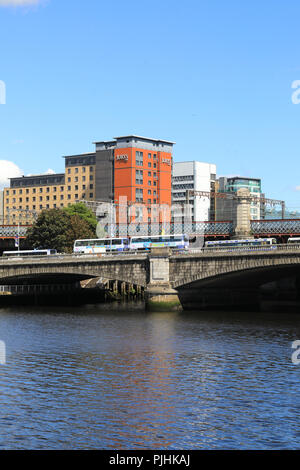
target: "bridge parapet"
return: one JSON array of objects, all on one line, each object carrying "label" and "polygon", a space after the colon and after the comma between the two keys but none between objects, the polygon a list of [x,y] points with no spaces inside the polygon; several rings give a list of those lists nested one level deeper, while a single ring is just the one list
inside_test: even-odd
[{"label": "bridge parapet", "polygon": [[283,235],[300,235],[300,219],[268,219],[264,220],[255,220],[251,221],[251,230],[254,235],[264,235],[268,236]]}]

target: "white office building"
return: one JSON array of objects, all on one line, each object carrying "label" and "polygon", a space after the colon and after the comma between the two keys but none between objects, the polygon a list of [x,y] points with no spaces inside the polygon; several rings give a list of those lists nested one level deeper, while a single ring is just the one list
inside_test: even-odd
[{"label": "white office building", "polygon": [[[184,204],[187,200],[187,191],[202,191],[208,193],[215,190],[216,172],[216,165],[197,161],[190,161],[186,162],[173,162],[172,179],[172,200],[173,204]],[[198,222],[211,220],[214,210],[211,206],[211,199],[204,195],[192,195],[191,193],[189,201],[192,206],[192,213],[191,213],[193,222]]]}]

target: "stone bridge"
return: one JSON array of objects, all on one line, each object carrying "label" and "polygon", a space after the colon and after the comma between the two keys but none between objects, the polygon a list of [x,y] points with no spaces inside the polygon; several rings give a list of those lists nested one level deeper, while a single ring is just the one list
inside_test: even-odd
[{"label": "stone bridge", "polygon": [[28,260],[4,259],[0,260],[0,284],[40,283],[42,279],[56,283],[76,282],[95,277],[119,281],[143,287],[147,293],[149,302],[153,304],[157,303],[161,309],[164,304],[175,308],[180,303],[184,305],[191,304],[191,299],[195,300],[199,293],[206,289],[214,288],[216,295],[225,289],[232,291],[236,289],[247,291],[251,295],[259,286],[283,277],[296,276],[300,277],[300,248],[292,245],[279,245],[267,251],[262,250],[248,251],[237,250],[233,251],[216,250],[212,251],[208,250],[173,255],[166,249],[153,249],[150,254],[131,254],[94,256],[59,256]]}]

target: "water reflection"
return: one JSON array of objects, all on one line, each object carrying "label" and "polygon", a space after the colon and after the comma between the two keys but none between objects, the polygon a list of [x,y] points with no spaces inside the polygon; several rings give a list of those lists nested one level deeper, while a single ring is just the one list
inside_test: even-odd
[{"label": "water reflection", "polygon": [[155,314],[126,310],[116,312],[103,310],[98,307],[59,310],[17,309],[0,310],[0,338],[7,343],[7,365],[0,367],[0,448],[11,449],[185,449],[256,448],[261,449],[298,448],[298,428],[300,405],[298,394],[300,369],[291,364],[291,342],[298,337],[299,321],[296,315],[249,314],[204,312]]}]

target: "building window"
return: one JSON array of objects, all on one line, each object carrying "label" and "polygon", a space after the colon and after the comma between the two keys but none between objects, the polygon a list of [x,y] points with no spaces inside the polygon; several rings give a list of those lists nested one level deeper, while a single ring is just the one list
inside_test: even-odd
[{"label": "building window", "polygon": [[148,153],[148,158],[151,159],[151,153]]},{"label": "building window", "polygon": [[148,184],[148,186],[151,186],[151,181],[149,179]]},{"label": "building window", "polygon": [[143,152],[137,151],[136,152],[136,165],[139,166],[143,166]]},{"label": "building window", "polygon": [[136,170],[136,184],[143,184],[143,170]]},{"label": "building window", "polygon": [[141,188],[136,188],[135,192],[135,196],[136,202],[143,202],[143,189]]},{"label": "building window", "polygon": [[148,177],[151,177],[151,171],[148,171]]}]

